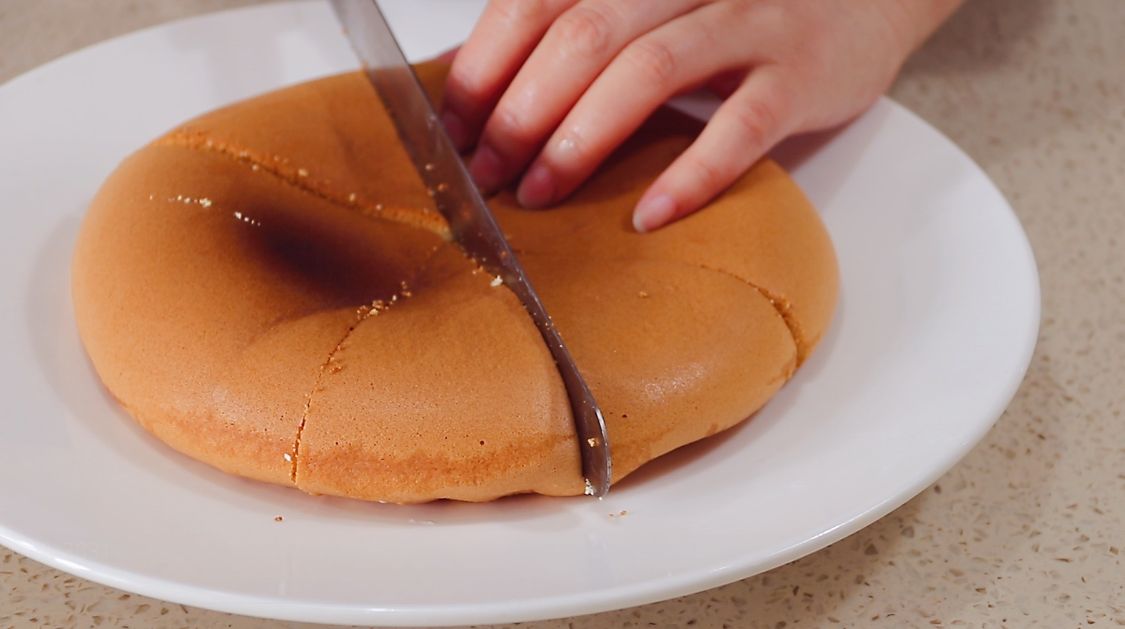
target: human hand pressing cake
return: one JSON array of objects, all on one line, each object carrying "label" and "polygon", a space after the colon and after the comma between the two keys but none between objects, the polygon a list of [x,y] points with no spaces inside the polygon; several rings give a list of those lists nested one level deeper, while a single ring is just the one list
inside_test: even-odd
[{"label": "human hand pressing cake", "polygon": [[[350,72],[266,94],[188,121],[133,154],[109,177],[90,206],[73,255],[72,286],[79,332],[103,384],[141,425],[175,449],[228,472],[321,494],[403,503],[443,499],[482,501],[518,493],[579,496],[585,489],[569,403],[558,372],[536,328],[514,295],[466,258],[454,243],[364,75]],[[700,122],[660,108],[548,212],[523,210],[511,186],[490,194],[490,203],[604,411],[614,457],[614,483],[663,453],[734,426],[751,416],[790,378],[825,333],[836,304],[837,272],[832,246],[815,210],[777,164],[760,159],[694,214],[652,234],[642,234],[633,228],[633,209],[700,141]],[[435,102],[440,102],[449,67],[435,62],[416,68]]]},{"label": "human hand pressing cake", "polygon": [[464,149],[477,145],[470,169],[482,188],[493,191],[518,180],[518,198],[525,207],[546,207],[569,197],[661,104],[676,94],[706,86],[726,100],[697,139],[654,179],[636,205],[632,220],[639,231],[651,230],[700,209],[731,184],[774,145],[788,135],[827,128],[846,121],[868,107],[887,88],[906,58],[963,0],[492,0],[455,60],[448,82],[444,120],[452,138]]}]

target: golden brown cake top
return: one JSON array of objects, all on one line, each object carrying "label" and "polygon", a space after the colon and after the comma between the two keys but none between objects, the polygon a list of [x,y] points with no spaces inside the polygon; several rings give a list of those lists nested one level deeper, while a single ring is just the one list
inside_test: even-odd
[{"label": "golden brown cake top", "polygon": [[[583,489],[573,428],[562,383],[536,329],[512,293],[476,268],[447,238],[447,230],[365,78],[358,73],[325,78],[238,103],[186,123],[126,160],[100,191],[83,226],[74,259],[74,298],[81,336],[104,384],[140,422],[175,448],[233,473],[323,493],[402,503],[445,498],[485,500],[512,493],[581,494]],[[836,269],[831,245],[815,212],[789,178],[773,162],[761,162],[705,210],[653,234],[635,234],[628,216],[647,184],[692,140],[700,124],[674,112],[662,110],[569,201],[551,211],[522,211],[507,192],[491,198],[492,206],[606,413],[617,480],[658,455],[741,422],[782,385],[826,329],[836,300]],[[445,68],[426,64],[418,71],[435,96]]]}]

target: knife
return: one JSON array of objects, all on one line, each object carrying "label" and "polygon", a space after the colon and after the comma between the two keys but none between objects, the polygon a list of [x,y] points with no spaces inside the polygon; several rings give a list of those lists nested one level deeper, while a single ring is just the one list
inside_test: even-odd
[{"label": "knife", "polygon": [[370,81],[381,98],[418,173],[435,200],[437,208],[449,224],[453,238],[469,257],[500,279],[518,298],[533,320],[553,357],[565,386],[575,424],[587,494],[602,498],[609,490],[611,479],[611,458],[603,414],[533,286],[471,178],[459,154],[440,123],[433,106],[401,49],[375,0],[329,0]]}]

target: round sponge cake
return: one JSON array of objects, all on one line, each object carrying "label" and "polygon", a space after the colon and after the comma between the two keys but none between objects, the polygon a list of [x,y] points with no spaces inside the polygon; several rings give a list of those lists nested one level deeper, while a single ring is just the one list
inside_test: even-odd
[{"label": "round sponge cake", "polygon": [[[173,448],[228,472],[321,494],[404,503],[446,498],[479,502],[514,493],[583,494],[578,447],[562,380],[534,325],[513,294],[463,256],[410,163],[376,95],[360,73],[317,80],[238,103],[186,123],[132,155],[109,177],[89,208],[72,261],[73,295],[80,335],[103,383],[138,422]],[[508,192],[489,200],[605,412],[617,481],[652,458],[743,422],[782,386],[817,343],[832,318],[837,293],[837,269],[832,246],[814,209],[778,165],[763,160],[706,209],[653,234],[634,233],[629,214],[645,188],[697,135],[700,123],[669,110],[659,112],[572,198],[554,211],[523,211]],[[423,64],[418,71],[437,101],[445,67]]]}]

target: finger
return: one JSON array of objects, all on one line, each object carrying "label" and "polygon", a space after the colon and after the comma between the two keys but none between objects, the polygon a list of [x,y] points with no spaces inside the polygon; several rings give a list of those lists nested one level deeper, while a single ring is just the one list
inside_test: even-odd
[{"label": "finger", "polygon": [[634,227],[640,232],[651,231],[696,211],[728,187],[775,144],[796,129],[799,119],[781,74],[776,67],[768,66],[751,72],[745,81],[720,107],[697,139],[650,187],[639,202],[634,212]]},{"label": "finger", "polygon": [[447,79],[442,118],[450,136],[462,151],[473,142],[491,108],[553,21],[578,0],[491,0],[455,59]]},{"label": "finger", "polygon": [[501,186],[519,173],[591,84],[621,50],[632,41],[663,24],[701,5],[704,0],[583,0],[563,13],[550,27],[500,99],[485,125],[478,148],[481,157],[473,162],[472,172],[478,184],[486,190]]},{"label": "finger", "polygon": [[460,50],[461,46],[456,46],[442,53],[435,58],[436,63],[451,64]]},{"label": "finger", "polygon": [[640,126],[649,115],[670,97],[685,88],[727,69],[746,66],[754,49],[739,33],[745,26],[732,25],[730,2],[708,5],[669,23],[636,40],[624,49],[588,89],[547,142],[521,182],[519,196],[521,203],[533,207],[546,206],[561,200],[579,186],[608,155]]}]

